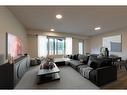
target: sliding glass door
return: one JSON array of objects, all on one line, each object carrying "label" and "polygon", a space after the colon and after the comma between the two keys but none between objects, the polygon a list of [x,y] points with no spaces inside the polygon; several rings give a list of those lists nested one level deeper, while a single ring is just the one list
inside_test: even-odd
[{"label": "sliding glass door", "polygon": [[58,49],[57,50],[57,54],[60,55],[64,54],[65,49],[65,45],[64,42],[65,44],[64,39],[57,39],[57,45]]},{"label": "sliding glass door", "polygon": [[49,50],[49,55],[53,55],[54,53],[54,39],[53,38],[50,38],[48,39],[49,43],[48,47],[49,45],[48,50],[49,48],[48,52]]},{"label": "sliding glass door", "polygon": [[48,55],[61,55],[68,54],[72,54],[72,38],[70,37],[66,37],[66,39],[63,37],[54,37],[48,36],[50,37],[44,36],[38,36],[38,56],[40,57],[44,56],[44,57]]},{"label": "sliding glass door", "polygon": [[49,52],[49,55],[63,55],[65,52],[65,39],[63,38],[52,37],[48,37],[48,43],[49,41],[48,46],[49,51],[48,49]]}]

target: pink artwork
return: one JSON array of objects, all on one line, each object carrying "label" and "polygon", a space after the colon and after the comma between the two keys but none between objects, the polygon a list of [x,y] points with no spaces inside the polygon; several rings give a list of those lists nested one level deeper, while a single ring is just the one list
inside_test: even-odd
[{"label": "pink artwork", "polygon": [[8,55],[9,55],[15,58],[16,57],[22,54],[22,46],[23,48],[21,40],[17,37],[14,35],[8,33]]}]

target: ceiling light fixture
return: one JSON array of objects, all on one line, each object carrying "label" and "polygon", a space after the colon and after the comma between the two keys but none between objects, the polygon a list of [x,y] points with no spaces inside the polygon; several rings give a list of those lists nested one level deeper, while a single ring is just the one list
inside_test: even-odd
[{"label": "ceiling light fixture", "polygon": [[61,14],[57,14],[56,17],[58,19],[62,19],[62,15]]},{"label": "ceiling light fixture", "polygon": [[94,30],[100,30],[102,28],[100,27],[95,27]]},{"label": "ceiling light fixture", "polygon": [[56,31],[54,29],[50,29],[50,31]]}]

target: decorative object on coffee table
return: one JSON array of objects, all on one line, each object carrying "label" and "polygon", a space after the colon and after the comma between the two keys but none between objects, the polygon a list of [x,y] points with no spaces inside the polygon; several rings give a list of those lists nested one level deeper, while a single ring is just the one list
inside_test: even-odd
[{"label": "decorative object on coffee table", "polygon": [[52,57],[47,57],[44,62],[40,68],[41,70],[41,68],[46,69],[52,69],[54,66],[53,62],[54,64],[54,58]]}]

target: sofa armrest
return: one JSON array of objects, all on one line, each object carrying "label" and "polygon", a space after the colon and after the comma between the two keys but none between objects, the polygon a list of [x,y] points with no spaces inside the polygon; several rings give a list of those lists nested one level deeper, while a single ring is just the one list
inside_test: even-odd
[{"label": "sofa armrest", "polygon": [[114,66],[107,66],[105,67],[97,68],[95,71],[96,76],[95,74],[95,76],[96,80],[94,81],[96,85],[100,86],[106,84],[115,80],[117,80],[117,68]]}]

